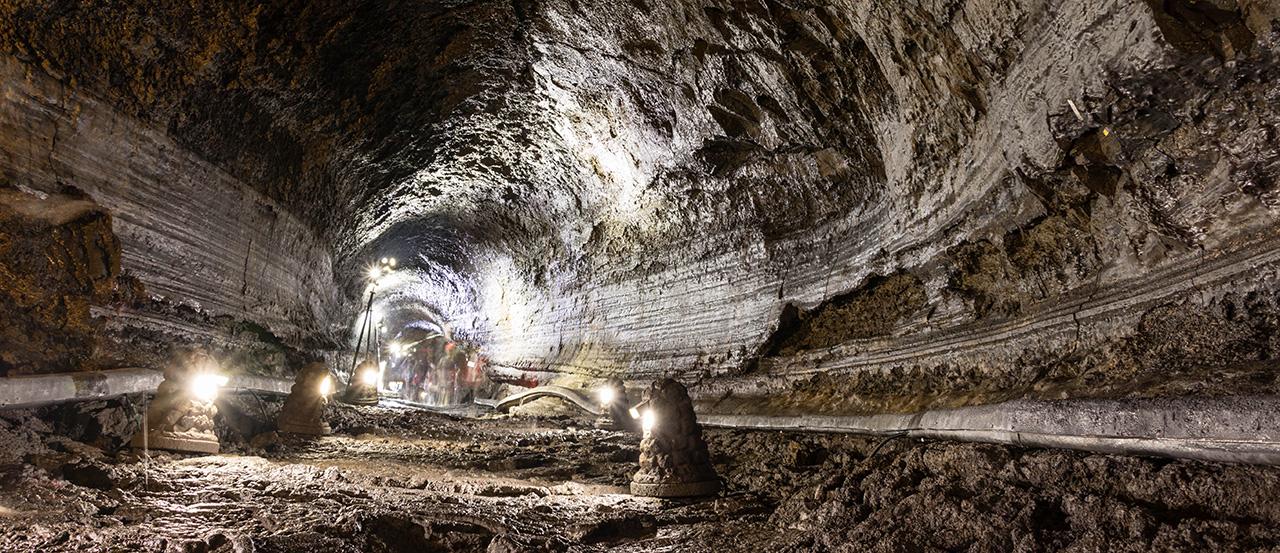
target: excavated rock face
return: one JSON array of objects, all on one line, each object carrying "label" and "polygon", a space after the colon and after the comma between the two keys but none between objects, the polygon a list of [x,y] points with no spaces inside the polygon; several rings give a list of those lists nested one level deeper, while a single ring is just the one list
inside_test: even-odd
[{"label": "excavated rock face", "polygon": [[229,341],[282,343],[279,364],[340,346],[355,318],[364,264],[392,254],[406,266],[376,301],[392,328],[440,329],[482,347],[494,378],[543,380],[565,374],[697,380],[693,395],[730,411],[868,413],[981,403],[1020,397],[1134,396],[1275,391],[1280,279],[1276,252],[1280,52],[1279,7],[1266,0],[994,0],[893,3],[696,0],[549,2],[290,3],[216,8],[173,3],[65,6],[36,1],[0,5],[0,70],[6,74],[0,153],[5,179],[40,192],[68,182],[88,191],[115,215],[124,265],[164,301],[135,311],[120,336],[163,331],[222,335],[238,321],[263,331]]}]

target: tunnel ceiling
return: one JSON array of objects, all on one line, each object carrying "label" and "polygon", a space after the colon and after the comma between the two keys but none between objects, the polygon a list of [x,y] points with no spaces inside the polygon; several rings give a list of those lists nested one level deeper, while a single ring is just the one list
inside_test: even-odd
[{"label": "tunnel ceiling", "polygon": [[[378,301],[395,325],[439,320],[487,355],[495,378],[535,380],[616,374],[706,379],[695,391],[724,409],[872,411],[903,410],[1022,397],[1237,391],[1248,382],[1273,387],[1277,307],[1274,233],[1277,219],[1277,7],[1264,0],[827,2],[634,0],[629,2],[282,2],[237,4],[15,2],[0,6],[9,102],[53,122],[7,119],[5,178],[20,186],[47,192],[74,185],[107,206],[124,205],[139,162],[106,165],[90,176],[76,160],[152,155],[148,176],[157,191],[207,165],[209,191],[241,190],[235,200],[208,201],[193,183],[182,200],[235,214],[253,196],[263,219],[227,218],[227,227],[270,224],[264,235],[242,236],[207,263],[209,273],[241,271],[227,289],[260,301],[223,302],[217,279],[171,274],[128,256],[189,230],[148,221],[166,207],[159,192],[117,209],[126,272],[182,306],[198,302],[202,316],[249,321],[297,349],[340,350],[363,294],[363,268],[378,256],[396,256],[406,268]],[[108,119],[129,133],[93,139],[89,123]]]},{"label": "tunnel ceiling", "polygon": [[[184,146],[284,205],[331,240],[340,263],[366,261],[365,252],[401,251],[456,265],[491,243],[511,253],[530,276],[617,264],[592,257],[668,249],[666,242],[691,232],[777,239],[867,204],[883,189],[885,168],[867,117],[893,107],[887,83],[861,38],[822,9],[757,5],[736,25],[714,6],[583,6],[484,2],[278,4],[230,8],[157,3],[137,6],[11,6],[14,23],[6,43],[13,57],[106,98],[120,109],[162,128]],[[678,24],[691,17],[704,22],[710,37]],[[767,37],[751,37],[751,25],[773,28]],[[776,82],[751,83],[764,68]],[[815,53],[834,53],[836,59],[809,61]]]}]

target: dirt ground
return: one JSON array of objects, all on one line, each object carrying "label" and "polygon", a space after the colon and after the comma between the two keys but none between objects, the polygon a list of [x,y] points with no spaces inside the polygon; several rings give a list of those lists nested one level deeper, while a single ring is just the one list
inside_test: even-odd
[{"label": "dirt ground", "polygon": [[[334,436],[317,439],[281,437],[269,432],[245,440],[231,432],[222,455],[201,456],[120,449],[107,424],[87,431],[48,411],[0,411],[0,551],[181,551],[185,552],[362,551],[1130,551],[1280,551],[1280,468],[1214,464],[972,444],[753,431],[708,431],[707,439],[726,488],[720,497],[689,502],[630,497],[625,488],[638,456],[638,436],[592,429],[588,421],[569,418],[468,418],[401,407],[339,407],[333,413]],[[97,421],[119,420],[113,402],[94,412]]]}]

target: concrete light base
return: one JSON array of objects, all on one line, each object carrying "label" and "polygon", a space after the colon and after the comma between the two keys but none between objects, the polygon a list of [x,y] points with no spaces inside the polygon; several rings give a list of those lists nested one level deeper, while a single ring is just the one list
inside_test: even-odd
[{"label": "concrete light base", "polygon": [[612,416],[606,414],[595,419],[592,426],[597,429],[608,430],[613,431],[621,429],[617,423],[614,420]]},{"label": "concrete light base", "polygon": [[667,498],[694,497],[714,495],[720,491],[720,481],[692,482],[649,483],[630,482],[630,490],[632,495],[648,497]]},{"label": "concrete light base", "polygon": [[321,436],[330,435],[332,432],[331,428],[327,423],[315,424],[298,423],[293,421],[281,420],[278,424],[278,430],[285,433],[316,436]]},{"label": "concrete light base", "polygon": [[220,444],[215,434],[191,433],[181,434],[166,432],[152,432],[147,435],[146,443],[144,444],[142,434],[135,435],[131,443],[132,447],[141,449],[145,446],[151,449],[157,449],[180,452],[187,452],[211,454],[217,454],[220,450]]},{"label": "concrete light base", "polygon": [[324,362],[312,362],[298,372],[295,382],[291,387],[291,392],[281,410],[277,419],[278,430],[282,432],[307,435],[327,435],[331,433],[331,428],[324,419],[325,411],[329,401],[328,395],[332,388],[333,378]]},{"label": "concrete light base", "polygon": [[340,402],[351,405],[374,406],[379,403],[379,397],[376,391],[371,394],[366,392],[362,393],[349,388],[347,392],[338,397]]},{"label": "concrete light base", "polygon": [[719,479],[710,460],[708,450],[686,389],[682,384],[671,379],[663,379],[651,385],[637,409],[643,413],[643,431],[638,462],[640,468],[632,477],[630,489],[634,495],[653,497],[690,497],[716,494],[720,488]]}]

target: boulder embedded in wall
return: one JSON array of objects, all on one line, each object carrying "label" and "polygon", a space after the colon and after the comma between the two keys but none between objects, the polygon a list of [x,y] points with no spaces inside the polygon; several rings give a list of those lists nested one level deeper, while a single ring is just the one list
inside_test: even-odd
[{"label": "boulder embedded in wall", "polygon": [[92,200],[74,195],[52,195],[42,198],[11,189],[0,189],[0,376],[92,368],[92,357],[96,343],[96,325],[90,315],[90,307],[111,301],[120,272],[120,246],[112,230],[111,217]]}]

